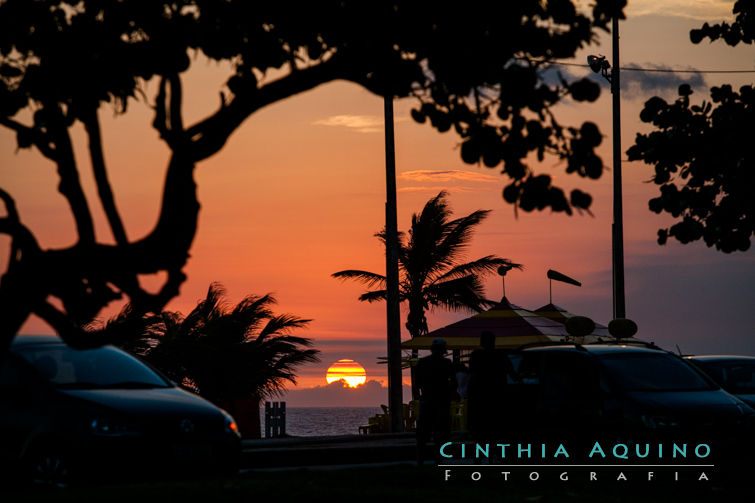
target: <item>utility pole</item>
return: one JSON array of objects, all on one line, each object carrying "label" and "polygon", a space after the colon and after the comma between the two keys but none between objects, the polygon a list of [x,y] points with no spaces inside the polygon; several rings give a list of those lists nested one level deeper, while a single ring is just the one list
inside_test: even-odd
[{"label": "utility pole", "polygon": [[611,87],[613,102],[613,221],[612,229],[613,268],[613,319],[626,317],[625,300],[624,267],[623,232],[622,176],[621,153],[620,106],[620,70],[619,47],[619,19],[615,14],[612,20],[612,41],[613,63],[611,75]]},{"label": "utility pole", "polygon": [[384,115],[386,166],[386,197],[385,214],[386,248],[387,340],[389,404],[390,423],[392,432],[403,432],[403,401],[400,329],[398,255],[397,207],[396,188],[395,157],[393,106],[393,97],[387,92],[384,98]]}]

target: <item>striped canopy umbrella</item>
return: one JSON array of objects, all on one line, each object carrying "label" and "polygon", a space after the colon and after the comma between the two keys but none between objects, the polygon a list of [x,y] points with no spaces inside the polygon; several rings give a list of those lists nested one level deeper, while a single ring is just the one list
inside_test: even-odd
[{"label": "striped canopy umbrella", "polygon": [[403,349],[430,349],[433,340],[437,338],[444,338],[448,349],[474,349],[479,347],[479,339],[482,331],[491,331],[496,337],[496,347],[512,349],[528,343],[541,342],[555,342],[568,340],[568,333],[564,324],[548,317],[522,308],[511,303],[504,297],[499,303],[488,310],[442,328],[433,331],[423,336],[413,338],[401,344]]},{"label": "striped canopy umbrella", "polygon": [[[599,323],[595,323],[595,328],[591,334],[584,336],[570,336],[566,338],[567,341],[582,344],[611,341],[618,341],[615,337],[611,335],[608,327]],[[535,310],[534,312],[540,315],[561,323],[565,325],[568,319],[577,316],[565,309],[550,303]],[[620,340],[627,343],[644,343],[646,342],[632,336],[623,338]]]},{"label": "striped canopy umbrella", "polygon": [[[534,312],[541,316],[543,316],[563,324],[570,318],[576,316],[565,309],[556,305],[549,303],[535,310]],[[613,338],[610,334],[607,326],[600,324],[596,322],[594,331],[591,335],[596,336],[596,340],[613,340]]]}]

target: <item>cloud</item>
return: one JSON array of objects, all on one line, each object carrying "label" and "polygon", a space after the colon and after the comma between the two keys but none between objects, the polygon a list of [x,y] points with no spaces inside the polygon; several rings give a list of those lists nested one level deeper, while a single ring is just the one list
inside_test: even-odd
[{"label": "cloud", "polygon": [[[628,98],[635,98],[646,99],[653,95],[671,94],[676,97],[678,88],[681,84],[688,84],[694,89],[708,88],[704,78],[700,73],[674,73],[665,71],[657,72],[622,70],[621,75],[621,82],[622,94]],[[650,63],[638,64],[631,63],[624,66],[628,68],[648,68],[660,70],[672,70],[670,66],[656,65]],[[689,71],[695,69],[688,66]]]},{"label": "cloud", "polygon": [[633,0],[625,10],[628,18],[649,15],[664,15],[706,21],[732,20],[733,16],[732,11],[733,0],[665,0],[661,2],[657,0]]},{"label": "cloud", "polygon": [[[335,115],[315,121],[314,125],[349,128],[361,133],[375,133],[383,131],[383,116],[344,114],[346,115]],[[403,122],[407,118],[394,118],[395,122]]]},{"label": "cloud", "polygon": [[[501,179],[497,176],[476,172],[461,170],[415,170],[399,173],[398,178],[405,181],[414,182],[427,182],[445,184],[452,182],[495,183],[499,183]],[[444,190],[454,193],[466,193],[479,192],[479,188],[468,186],[446,186],[442,185],[432,186],[421,185],[419,186],[407,186],[399,188],[398,192],[437,192]]]},{"label": "cloud", "polygon": [[[283,398],[290,407],[326,407],[330,406],[375,407],[388,402],[388,388],[376,380],[369,380],[363,384],[353,388],[348,387],[342,379],[323,386],[318,386],[311,388],[289,390]],[[411,397],[410,387],[403,385],[404,401]]]},{"label": "cloud", "polygon": [[457,187],[427,186],[410,186],[408,187],[404,187],[397,189],[397,192],[411,193],[412,192],[430,192],[437,193],[441,190],[452,193],[468,193],[479,192],[479,189],[470,187],[456,186]]},{"label": "cloud", "polygon": [[[676,97],[679,85],[686,83],[696,90],[707,92],[708,85],[703,75],[699,73],[679,73],[680,70],[697,70],[693,67],[679,68],[673,68],[669,66],[650,63],[624,63],[620,74],[622,98],[630,100],[634,99],[645,100],[654,95],[659,95],[669,97]],[[556,63],[540,71],[540,76],[543,82],[551,86],[560,84],[559,74],[568,82],[573,82],[582,78],[587,77],[601,85],[603,93],[610,93],[610,85],[607,80],[589,70],[586,65],[582,70],[576,67],[570,67]],[[632,68],[644,68],[652,71],[629,70]]]},{"label": "cloud", "polygon": [[399,174],[399,178],[403,180],[416,181],[448,182],[451,181],[467,181],[485,183],[499,183],[500,177],[476,172],[460,170],[415,170],[404,172]]}]

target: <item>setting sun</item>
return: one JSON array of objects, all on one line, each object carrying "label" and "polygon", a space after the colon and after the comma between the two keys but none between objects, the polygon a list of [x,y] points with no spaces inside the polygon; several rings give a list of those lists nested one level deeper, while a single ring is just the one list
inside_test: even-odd
[{"label": "setting sun", "polygon": [[355,387],[360,384],[363,384],[366,380],[366,376],[365,369],[359,364],[353,360],[349,359],[341,359],[328,368],[326,376],[327,383],[331,383],[342,379],[347,383],[349,387]]}]

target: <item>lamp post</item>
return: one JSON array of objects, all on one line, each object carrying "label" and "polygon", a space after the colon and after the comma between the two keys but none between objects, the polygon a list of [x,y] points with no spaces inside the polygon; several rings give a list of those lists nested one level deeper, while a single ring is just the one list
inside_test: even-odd
[{"label": "lamp post", "polygon": [[591,55],[587,59],[590,67],[595,73],[599,73],[611,83],[613,126],[613,212],[612,235],[613,318],[626,318],[624,272],[622,183],[621,164],[620,111],[620,78],[619,37],[618,18],[614,16],[612,20],[612,38],[613,68],[604,57]]},{"label": "lamp post", "polygon": [[393,97],[387,92],[384,98],[384,118],[386,161],[386,203],[385,208],[386,228],[386,266],[387,346],[389,401],[389,413],[392,432],[401,432],[403,428],[403,398],[401,356],[399,295],[398,282],[398,245],[395,158],[393,107]]}]

